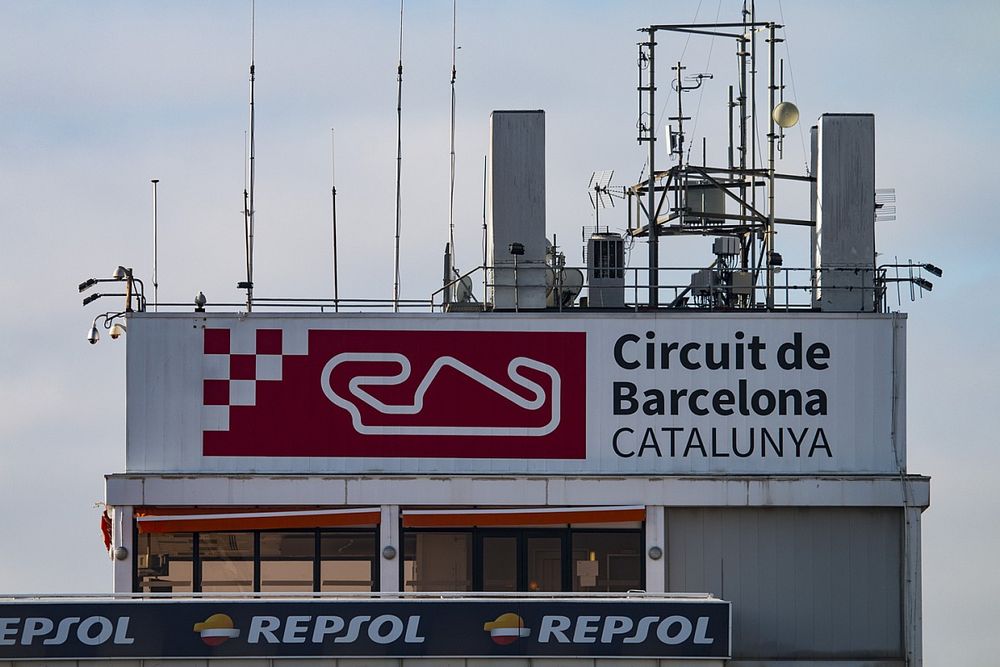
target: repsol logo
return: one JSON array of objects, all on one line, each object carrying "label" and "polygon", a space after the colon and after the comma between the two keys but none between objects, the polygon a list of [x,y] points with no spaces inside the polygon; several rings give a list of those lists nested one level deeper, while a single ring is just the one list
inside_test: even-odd
[{"label": "repsol logo", "polygon": [[538,634],[538,643],[553,642],[579,644],[597,643],[608,644],[620,641],[625,644],[642,643],[651,637],[666,645],[678,645],[687,643],[710,645],[715,643],[715,638],[709,636],[709,617],[703,616],[693,619],[681,615],[641,617],[637,620],[627,616],[614,616],[583,615],[572,618],[559,615],[545,615],[541,621]]},{"label": "repsol logo", "polygon": [[247,634],[247,644],[267,643],[272,644],[320,644],[332,638],[333,643],[353,643],[363,636],[375,644],[390,644],[400,641],[407,644],[422,644],[426,639],[419,633],[420,615],[410,615],[404,618],[393,614],[384,614],[379,616],[359,615],[348,618],[334,615],[292,615],[281,619],[275,616],[260,615],[252,617]]},{"label": "repsol logo", "polygon": [[97,646],[106,644],[129,645],[134,643],[134,639],[128,635],[130,616],[121,616],[114,619],[103,616],[91,616],[87,617],[67,617],[57,620],[46,617],[14,617],[0,618],[0,646],[62,645],[76,641],[87,646]]}]

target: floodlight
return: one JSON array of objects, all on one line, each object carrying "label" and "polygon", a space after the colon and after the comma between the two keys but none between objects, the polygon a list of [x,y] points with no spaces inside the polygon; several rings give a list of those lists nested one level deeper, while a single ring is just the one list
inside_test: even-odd
[{"label": "floodlight", "polygon": [[929,281],[925,279],[917,277],[913,279],[913,283],[917,286],[927,291],[932,291],[934,285]]},{"label": "floodlight", "polygon": [[923,269],[937,277],[942,277],[943,273],[942,269],[934,265],[929,263],[922,264]]},{"label": "floodlight", "polygon": [[85,281],[79,284],[79,292],[83,292],[97,284],[98,280],[94,278],[90,278]]}]

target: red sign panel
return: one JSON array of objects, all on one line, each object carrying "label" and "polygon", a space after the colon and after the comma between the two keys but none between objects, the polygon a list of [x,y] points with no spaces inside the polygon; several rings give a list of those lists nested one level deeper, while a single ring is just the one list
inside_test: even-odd
[{"label": "red sign panel", "polygon": [[204,330],[203,449],[204,456],[315,457],[405,457],[585,459],[586,452],[586,334],[581,332],[411,331],[309,330],[307,353],[287,353],[281,329],[257,329],[253,349],[234,349],[228,328]]}]

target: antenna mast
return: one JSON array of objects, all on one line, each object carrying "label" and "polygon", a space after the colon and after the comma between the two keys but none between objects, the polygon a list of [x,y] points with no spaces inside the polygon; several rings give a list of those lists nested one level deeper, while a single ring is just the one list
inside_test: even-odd
[{"label": "antenna mast", "polygon": [[403,0],[400,0],[399,56],[397,75],[397,148],[395,240],[394,257],[394,274],[393,307],[394,312],[399,312],[400,288],[400,242],[401,220],[401,198],[400,194],[401,178],[401,102],[403,71],[402,57],[403,31]]},{"label": "antenna mast", "polygon": [[251,55],[249,71],[249,144],[248,167],[248,190],[244,190],[244,205],[247,263],[247,281],[237,286],[246,288],[247,298],[247,312],[252,312],[253,286],[254,223],[255,152],[255,109],[254,105],[255,67],[255,0],[251,1]]},{"label": "antenna mast", "polygon": [[157,185],[160,179],[151,179],[152,186],[153,204],[153,269],[152,273],[154,293],[154,311],[158,311],[158,275],[157,271],[158,259],[158,232],[157,228],[158,224],[157,215]]},{"label": "antenna mast", "polygon": [[452,266],[454,271],[455,244],[454,235],[454,209],[456,165],[455,142],[456,110],[456,99],[455,86],[457,71],[456,66],[457,40],[457,0],[453,0],[453,30],[451,84],[451,115],[450,138],[450,188],[449,211],[449,241],[452,258]]},{"label": "antenna mast", "polygon": [[335,143],[334,128],[331,128],[331,194],[332,216],[332,236],[333,270],[334,311],[339,313],[338,267],[337,232],[336,199],[335,174]]}]

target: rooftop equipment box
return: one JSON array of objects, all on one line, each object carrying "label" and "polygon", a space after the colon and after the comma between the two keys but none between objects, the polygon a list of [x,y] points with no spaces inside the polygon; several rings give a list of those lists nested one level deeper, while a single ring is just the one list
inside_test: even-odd
[{"label": "rooftop equipment box", "polygon": [[[543,111],[493,111],[490,117],[489,180],[487,211],[487,259],[491,268],[489,299],[497,310],[544,309],[546,305],[545,157],[545,119]],[[511,253],[511,244],[520,244],[524,250],[522,256]]]}]

